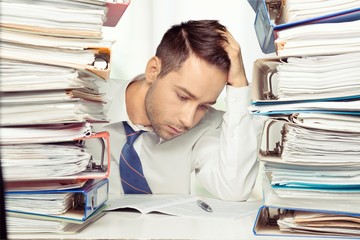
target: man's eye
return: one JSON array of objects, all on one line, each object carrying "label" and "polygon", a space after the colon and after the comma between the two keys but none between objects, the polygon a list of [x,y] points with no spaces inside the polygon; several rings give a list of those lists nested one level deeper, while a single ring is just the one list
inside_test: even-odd
[{"label": "man's eye", "polygon": [[199,105],[199,108],[203,110],[208,110],[209,108],[209,106],[207,105]]},{"label": "man's eye", "polygon": [[185,96],[178,94],[178,98],[182,101],[186,101],[188,98]]}]

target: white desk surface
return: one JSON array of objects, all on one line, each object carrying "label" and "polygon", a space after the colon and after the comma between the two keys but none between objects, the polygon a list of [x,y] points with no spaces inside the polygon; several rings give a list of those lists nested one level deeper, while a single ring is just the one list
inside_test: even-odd
[{"label": "white desk surface", "polygon": [[323,238],[313,238],[283,237],[255,236],[252,231],[253,224],[256,214],[235,220],[231,219],[211,219],[189,218],[172,216],[160,214],[148,214],[144,215],[136,212],[108,212],[102,217],[87,227],[77,234],[69,235],[40,234],[24,235],[9,235],[9,239],[98,239],[188,239],[214,239],[218,240],[233,239],[244,239],[248,240],[255,239],[277,240],[288,239],[295,240],[325,239]]}]

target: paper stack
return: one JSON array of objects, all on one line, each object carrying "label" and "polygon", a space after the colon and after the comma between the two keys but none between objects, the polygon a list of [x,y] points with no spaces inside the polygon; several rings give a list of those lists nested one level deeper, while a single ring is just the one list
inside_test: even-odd
[{"label": "paper stack", "polygon": [[[360,210],[359,206],[360,190],[360,75],[358,75],[360,50],[353,42],[360,34],[360,16],[352,21],[324,23],[300,24],[276,31],[275,40],[277,57],[256,60],[254,67],[252,85],[252,97],[253,103],[249,110],[253,113],[268,116],[264,129],[259,154],[259,158],[263,164],[263,195],[264,205],[259,211],[254,227],[255,235],[320,236],[348,238],[360,237]],[[330,12],[321,12],[330,14],[341,11],[350,12],[355,7],[360,7],[353,1],[336,2],[342,7],[337,9],[335,4]],[[299,6],[293,0],[283,1],[285,14],[289,14]],[[301,9],[311,9],[314,5],[330,1],[314,1],[301,2]],[[278,44],[284,44],[282,50]],[[295,39],[288,42],[284,39]],[[290,50],[293,45],[295,50]]]},{"label": "paper stack", "polygon": [[108,193],[109,155],[109,136],[107,132],[93,132],[93,125],[109,121],[103,111],[107,95],[99,90],[107,84],[111,68],[111,48],[114,41],[106,39],[102,36],[103,25],[115,26],[130,2],[109,2],[102,0],[80,0],[70,1],[64,0],[54,1],[50,0],[34,1],[20,0],[16,1],[0,0],[2,12],[1,21],[0,71],[1,111],[0,122],[1,164],[6,193],[7,229],[10,234],[37,232],[52,232],[57,233],[74,232],[79,230],[102,215],[102,207],[107,200]]},{"label": "paper stack", "polygon": [[[319,54],[328,54],[327,50],[334,53],[342,53],[346,51],[350,48],[355,48],[355,52],[359,48],[358,41],[356,41],[357,36],[352,32],[351,28],[356,26],[347,22],[359,20],[360,16],[360,6],[359,1],[355,0],[327,1],[329,0],[308,0],[305,4],[303,0],[247,0],[256,14],[254,25],[260,47],[264,53],[271,53],[277,51],[280,56],[301,55],[310,54],[314,55]],[[292,38],[285,38],[278,36],[278,34],[289,36]],[[338,24],[327,24],[318,26],[319,23],[340,23]],[[290,30],[289,34],[283,32],[286,29]],[[292,28],[305,25],[309,27]],[[334,38],[340,40],[334,42]],[[309,25],[316,24],[313,26]]]}]

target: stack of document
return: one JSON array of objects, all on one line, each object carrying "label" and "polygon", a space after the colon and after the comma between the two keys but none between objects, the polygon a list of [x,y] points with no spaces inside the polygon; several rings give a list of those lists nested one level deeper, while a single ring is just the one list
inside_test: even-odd
[{"label": "stack of document", "polygon": [[359,101],[360,97],[360,75],[357,70],[360,68],[360,64],[357,60],[360,56],[360,51],[350,53],[331,55],[327,56],[323,55],[315,56],[296,56],[284,58],[275,57],[255,60],[252,85],[252,105],[250,109],[254,114],[270,115],[279,114],[289,114],[297,112],[318,112],[360,115]]},{"label": "stack of document", "polygon": [[336,54],[347,53],[356,51],[360,51],[360,44],[358,40],[360,35],[360,20],[348,22],[322,23],[320,24],[303,25],[296,27],[284,29],[276,33],[277,37],[275,40],[276,51],[278,56],[313,55],[319,55]]},{"label": "stack of document", "polygon": [[[254,227],[255,231],[259,234],[267,234],[296,235],[320,235],[359,236],[360,208],[358,203],[360,196],[360,118],[356,116],[349,116],[306,113],[301,113],[286,117],[269,118],[265,123],[259,157],[263,165],[262,185],[263,189],[263,203],[265,207],[260,210]],[[311,225],[295,225],[291,216],[277,219],[277,231],[271,232],[264,222],[264,213],[264,208],[279,209],[299,214],[305,211],[309,218],[319,212],[327,217],[341,217],[353,219],[352,227],[354,231],[346,231],[340,227],[334,228],[331,221],[323,223],[316,228],[308,227]]]},{"label": "stack of document", "polygon": [[40,232],[59,233],[73,233],[78,231],[105,214],[103,212],[108,196],[108,178],[96,180],[87,180],[85,184],[78,188],[62,189],[36,190],[32,187],[25,186],[12,190],[10,187],[6,195],[6,207],[8,216],[8,229],[10,233],[36,233]]},{"label": "stack of document", "polygon": [[14,1],[8,0],[2,0],[0,5],[2,10],[2,26],[26,32],[31,31],[57,36],[97,38],[101,37],[102,33],[101,29],[106,18],[106,6],[103,1],[99,0],[91,1],[82,1],[78,0],[72,1],[56,1],[56,2],[48,0],[38,2],[35,4],[25,0]]},{"label": "stack of document", "polygon": [[[277,52],[277,54],[282,56],[328,54],[332,52],[341,53],[350,52],[359,48],[356,40],[358,31],[354,25],[358,23],[348,25],[347,22],[360,20],[360,6],[359,1],[355,0],[327,1],[329,0],[311,0],[307,1],[297,0],[248,0],[256,14],[254,25],[259,45],[264,53],[270,53]],[[278,35],[284,34],[281,32],[290,30],[291,38],[283,38]],[[339,38],[338,43],[333,42],[334,38]],[[297,28],[303,26],[305,28]]]},{"label": "stack of document", "polygon": [[293,22],[310,19],[310,18],[314,18],[319,16],[335,14],[336,13],[346,11],[350,9],[354,9],[360,7],[358,1],[356,0],[329,1],[325,0],[308,1],[298,0],[287,0],[282,2],[283,4],[279,16],[276,20],[277,24],[280,24]]},{"label": "stack of document", "polygon": [[293,236],[360,237],[360,209],[359,205],[360,193],[360,75],[358,75],[360,51],[359,39],[360,35],[360,8],[359,1],[332,1],[312,0],[306,1],[288,0],[286,1],[267,1],[267,9],[272,10],[272,17],[279,26],[268,33],[273,34],[277,57],[258,59],[254,65],[252,88],[252,104],[249,110],[252,114],[266,115],[269,119],[265,122],[258,156],[263,166],[262,171],[263,205],[259,210],[254,226],[254,232],[259,235],[272,235]]},{"label": "stack of document", "polygon": [[[107,199],[110,154],[109,134],[105,132],[93,132],[94,124],[109,122],[105,114],[106,94],[99,89],[105,89],[110,75],[111,65],[111,50],[114,40],[103,38],[102,31],[104,26],[115,26],[130,2],[123,2],[100,0],[49,0],[35,1],[19,0],[15,1],[1,0],[0,5],[2,12],[0,23],[2,32],[1,36],[0,57],[1,62],[0,69],[1,114],[0,119],[0,143],[2,152],[1,165],[6,187],[6,210],[9,214],[9,233],[44,232],[55,232],[62,233],[81,229],[88,223],[101,216],[102,207]],[[75,222],[75,228],[68,222]]]}]

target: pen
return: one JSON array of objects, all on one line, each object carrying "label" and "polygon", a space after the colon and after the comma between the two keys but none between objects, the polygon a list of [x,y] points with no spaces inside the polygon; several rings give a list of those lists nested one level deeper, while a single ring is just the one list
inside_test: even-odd
[{"label": "pen", "polygon": [[212,212],[213,211],[212,209],[208,204],[201,200],[197,200],[197,205],[203,209],[204,210],[208,212]]}]

